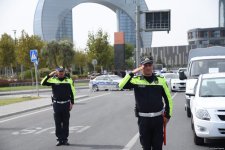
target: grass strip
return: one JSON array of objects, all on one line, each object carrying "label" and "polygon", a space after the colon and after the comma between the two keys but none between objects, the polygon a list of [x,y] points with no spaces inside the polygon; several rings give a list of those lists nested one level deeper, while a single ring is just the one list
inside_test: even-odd
[{"label": "grass strip", "polygon": [[25,101],[36,100],[34,99],[38,99],[41,97],[27,96],[25,97],[21,97],[17,98],[19,97],[12,98],[0,99],[0,106],[9,105],[10,104],[17,103]]}]

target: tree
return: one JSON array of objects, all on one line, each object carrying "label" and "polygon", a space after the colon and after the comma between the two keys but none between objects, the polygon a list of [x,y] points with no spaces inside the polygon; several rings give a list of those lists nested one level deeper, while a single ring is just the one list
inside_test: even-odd
[{"label": "tree", "polygon": [[83,74],[84,67],[88,66],[87,65],[87,61],[88,63],[87,58],[87,54],[85,52],[81,51],[75,51],[74,58],[74,62],[75,66],[79,69],[79,74]]},{"label": "tree", "polygon": [[90,33],[88,34],[87,49],[88,58],[89,66],[92,66],[91,63],[93,59],[96,59],[98,63],[97,67],[96,68],[98,71],[99,72],[101,68],[102,67],[107,70],[112,69],[113,65],[113,54],[113,49],[110,45],[108,41],[108,35],[107,33],[103,33],[102,29],[99,29],[97,33],[94,36],[94,33]]},{"label": "tree", "polygon": [[41,50],[44,45],[44,43],[39,36],[33,35],[29,36],[25,31],[22,31],[22,34],[18,41],[18,46],[16,51],[17,61],[18,63],[23,65],[26,68],[31,68],[29,67],[33,66],[30,59],[30,50],[36,49],[38,52],[38,58],[40,63],[39,66],[42,66],[43,60],[40,54]]},{"label": "tree", "polygon": [[16,62],[15,59],[15,44],[13,39],[8,34],[4,34],[1,36],[0,45],[0,66],[5,67],[10,67],[14,66]]},{"label": "tree", "polygon": [[5,67],[5,69],[7,68],[11,68],[11,74],[14,74],[13,67],[14,67],[16,63],[15,48],[15,44],[13,39],[8,34],[4,34],[1,36],[0,43],[0,67]]},{"label": "tree", "polygon": [[69,69],[71,66],[74,56],[75,52],[73,48],[73,44],[70,42],[66,40],[62,41],[60,41],[59,44],[60,47],[59,52],[59,63],[63,66]]},{"label": "tree", "polygon": [[73,61],[74,55],[73,44],[71,42],[64,40],[66,41],[62,41],[56,42],[58,41],[52,41],[47,44],[46,48],[43,49],[42,53],[43,57],[47,58],[47,64],[50,68],[54,68],[58,66],[63,66],[69,69],[70,68]]},{"label": "tree", "polygon": [[134,46],[132,44],[126,43],[125,46],[125,61],[126,69],[132,69],[134,66],[134,62],[133,58],[134,54],[133,56],[134,52]]}]

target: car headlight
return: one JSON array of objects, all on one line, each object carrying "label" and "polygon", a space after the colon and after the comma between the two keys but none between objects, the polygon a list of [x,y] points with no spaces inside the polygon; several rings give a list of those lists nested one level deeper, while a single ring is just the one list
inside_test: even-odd
[{"label": "car headlight", "polygon": [[210,120],[211,117],[210,116],[207,110],[205,109],[196,109],[195,114],[197,118],[204,120]]}]

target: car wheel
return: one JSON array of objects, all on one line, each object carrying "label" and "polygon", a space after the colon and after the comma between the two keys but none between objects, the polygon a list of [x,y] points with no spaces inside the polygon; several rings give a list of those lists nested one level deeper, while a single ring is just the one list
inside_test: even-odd
[{"label": "car wheel", "polygon": [[194,143],[197,145],[204,145],[204,138],[198,137],[195,132],[195,130],[193,130],[194,136]]},{"label": "car wheel", "polygon": [[193,115],[191,118],[191,126],[192,130],[194,130],[194,126],[193,119]]},{"label": "car wheel", "polygon": [[99,90],[97,85],[93,85],[92,87],[92,91],[95,92]]},{"label": "car wheel", "polygon": [[187,107],[186,109],[187,113],[187,117],[190,118],[191,116],[191,112],[190,108]]}]

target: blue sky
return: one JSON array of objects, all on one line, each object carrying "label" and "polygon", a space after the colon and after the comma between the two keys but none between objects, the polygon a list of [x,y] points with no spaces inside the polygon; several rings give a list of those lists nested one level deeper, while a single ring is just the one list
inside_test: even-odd
[{"label": "blue sky", "polygon": [[[167,9],[171,9],[171,30],[169,34],[166,32],[154,32],[153,37],[152,46],[165,46],[180,45],[187,44],[187,31],[193,28],[197,28],[218,27],[218,0],[146,0],[148,7],[152,10]],[[77,5],[73,10],[73,14],[74,40],[76,47],[81,48],[85,48],[86,46],[87,36],[89,31],[94,32],[101,28],[110,35],[110,41],[113,45],[113,36],[116,29],[116,17],[115,13],[106,7],[98,4],[88,3]],[[29,34],[33,34],[33,19],[35,10],[38,0],[0,0],[0,34],[7,33],[14,37],[13,30],[17,30],[17,35],[18,37],[23,29]],[[89,20],[82,19],[84,18],[89,18]]]}]

